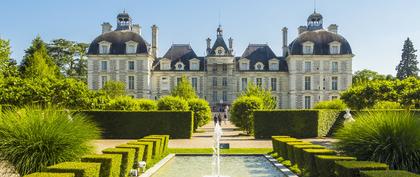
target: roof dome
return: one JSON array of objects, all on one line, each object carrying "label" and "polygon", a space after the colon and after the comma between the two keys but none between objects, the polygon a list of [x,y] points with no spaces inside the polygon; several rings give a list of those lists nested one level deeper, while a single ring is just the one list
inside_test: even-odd
[{"label": "roof dome", "polygon": [[139,54],[148,53],[149,49],[148,48],[148,44],[139,34],[132,31],[129,31],[126,30],[122,31],[115,31],[109,32],[102,34],[93,40],[89,47],[88,52],[88,54],[99,54],[99,44],[100,42],[105,41],[111,43],[111,47],[109,53],[109,54],[113,55],[117,55],[126,54],[126,42],[132,41],[137,43],[137,47],[136,54]]},{"label": "roof dome", "polygon": [[290,55],[302,55],[303,53],[303,48],[302,43],[309,41],[314,43],[313,55],[330,55],[330,43],[335,41],[340,43],[341,45],[340,53],[341,55],[348,54],[352,54],[351,46],[350,45],[346,39],[342,36],[338,34],[322,29],[318,30],[308,31],[304,32],[289,45],[289,49]]}]

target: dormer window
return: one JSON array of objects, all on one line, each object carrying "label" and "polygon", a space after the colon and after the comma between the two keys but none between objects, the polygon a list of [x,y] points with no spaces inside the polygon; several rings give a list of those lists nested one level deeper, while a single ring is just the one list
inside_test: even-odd
[{"label": "dormer window", "polygon": [[163,70],[170,70],[171,69],[170,66],[170,60],[166,59],[162,59],[160,62],[160,69]]},{"label": "dormer window", "polygon": [[219,55],[225,55],[225,51],[223,47],[217,47],[216,50],[216,54]]},{"label": "dormer window", "polygon": [[176,70],[184,70],[184,64],[180,62],[178,62],[175,66]]},{"label": "dormer window", "polygon": [[249,70],[249,60],[245,59],[241,59],[239,62],[240,64],[239,68],[240,66],[240,70]]},{"label": "dormer window", "polygon": [[110,43],[106,41],[101,41],[103,42],[99,42],[99,53],[102,54],[109,54],[111,43]]},{"label": "dormer window", "polygon": [[269,61],[269,70],[274,70],[272,71],[276,70],[279,70],[279,64],[278,60],[274,59],[273,59]]},{"label": "dormer window", "polygon": [[313,53],[314,45],[315,44],[309,41],[308,41],[304,43],[303,44],[303,54],[308,55],[314,54]]},{"label": "dormer window", "polygon": [[336,41],[332,42],[329,44],[330,48],[330,54],[335,55],[340,54],[341,43],[340,43]]},{"label": "dormer window", "polygon": [[137,49],[137,43],[133,41],[130,41],[126,42],[126,53],[129,54],[135,54]]},{"label": "dormer window", "polygon": [[264,65],[260,62],[258,62],[255,66],[255,70],[263,70],[264,69]]},{"label": "dormer window", "polygon": [[197,59],[194,59],[190,60],[190,70],[199,70],[199,60]]}]

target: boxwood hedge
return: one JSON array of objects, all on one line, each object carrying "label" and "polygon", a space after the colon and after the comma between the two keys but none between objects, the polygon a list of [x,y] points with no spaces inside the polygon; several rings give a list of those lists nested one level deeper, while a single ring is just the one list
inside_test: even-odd
[{"label": "boxwood hedge", "polygon": [[302,167],[301,167],[303,175],[306,176],[312,176],[316,177],[320,175],[319,174],[315,161],[315,155],[335,155],[336,153],[335,151],[327,149],[303,149],[303,155],[304,165],[302,169]]},{"label": "boxwood hedge", "polygon": [[388,170],[388,165],[386,164],[369,161],[336,161],[335,164],[335,170],[338,176],[341,177],[360,177],[360,171],[373,170]]},{"label": "boxwood hedge", "polygon": [[116,148],[123,148],[134,149],[135,151],[134,157],[134,161],[133,168],[136,166],[139,161],[143,161],[144,152],[145,150],[145,146],[143,145],[126,144],[125,144],[120,145],[116,146]]},{"label": "boxwood hedge", "polygon": [[320,176],[325,177],[338,177],[335,173],[334,169],[335,163],[335,161],[353,161],[357,159],[354,157],[337,156],[333,155],[316,155],[315,158],[315,163]]},{"label": "boxwood hedge", "polygon": [[121,154],[100,154],[96,155],[87,155],[82,157],[81,160],[83,162],[88,162],[101,163],[100,173],[100,177],[118,177],[120,176],[120,172],[122,156]]},{"label": "boxwood hedge", "polygon": [[296,164],[294,153],[294,146],[297,145],[313,145],[312,143],[308,142],[288,142],[287,144],[286,142],[287,152],[287,157],[290,161],[292,165]]},{"label": "boxwood hedge", "polygon": [[138,139],[137,142],[152,142],[153,144],[152,154],[152,158],[154,159],[160,156],[161,155],[160,151],[161,147],[160,148],[161,140],[157,139]]},{"label": "boxwood hedge", "polygon": [[143,138],[156,137],[164,137],[164,145],[163,143],[164,148],[164,152],[167,152],[168,149],[169,139],[170,138],[169,135],[150,135]]},{"label": "boxwood hedge", "polygon": [[141,145],[145,146],[143,157],[143,161],[150,162],[148,161],[152,160],[153,148],[153,142],[142,142],[134,141],[130,141],[128,142],[127,143],[127,144],[132,145]]},{"label": "boxwood hedge", "polygon": [[99,163],[78,162],[64,162],[51,166],[47,167],[46,171],[49,172],[68,173],[74,173],[75,177],[99,177],[101,164]]},{"label": "boxwood hedge", "polygon": [[361,171],[360,174],[361,177],[420,177],[420,175],[412,173],[406,171],[396,170],[373,170],[371,171]]},{"label": "boxwood hedge", "polygon": [[304,166],[304,161],[303,150],[306,149],[325,149],[325,147],[318,145],[295,145],[294,148],[294,159],[296,162],[296,163],[298,166],[303,168]]},{"label": "boxwood hedge", "polygon": [[134,164],[135,149],[121,148],[108,148],[101,151],[105,154],[120,154],[122,155],[122,159],[120,169],[120,175],[121,177],[125,177],[129,175],[129,173],[132,168]]},{"label": "boxwood hedge", "polygon": [[30,175],[26,175],[23,177],[75,177],[74,173],[57,173],[41,172],[35,172],[37,173],[28,174]]}]

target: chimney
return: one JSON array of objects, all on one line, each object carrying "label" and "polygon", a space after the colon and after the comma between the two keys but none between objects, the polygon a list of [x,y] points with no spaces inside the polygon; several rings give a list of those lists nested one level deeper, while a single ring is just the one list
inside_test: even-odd
[{"label": "chimney", "polygon": [[140,35],[141,35],[141,28],[139,24],[135,24],[133,25],[132,26],[132,31]]},{"label": "chimney", "polygon": [[328,27],[328,31],[329,31],[336,34],[338,33],[338,25],[334,24],[332,24]]},{"label": "chimney", "polygon": [[152,55],[155,57],[157,57],[158,49],[158,27],[155,25],[154,25],[150,28],[152,28]]},{"label": "chimney", "polygon": [[102,34],[109,32],[111,32],[112,28],[112,25],[110,23],[106,22],[105,21],[102,25]]},{"label": "chimney", "polygon": [[210,48],[211,44],[211,39],[209,38],[206,39],[207,45],[207,54],[210,54],[211,46]]},{"label": "chimney", "polygon": [[307,27],[305,26],[299,26],[298,29],[298,33],[299,35],[306,31],[307,31]]},{"label": "chimney", "polygon": [[283,37],[283,48],[282,46],[283,56],[285,57],[287,53],[288,49],[288,29],[289,28],[285,27],[282,29]]},{"label": "chimney", "polygon": [[233,50],[233,38],[230,37],[229,40],[229,48],[232,53]]}]

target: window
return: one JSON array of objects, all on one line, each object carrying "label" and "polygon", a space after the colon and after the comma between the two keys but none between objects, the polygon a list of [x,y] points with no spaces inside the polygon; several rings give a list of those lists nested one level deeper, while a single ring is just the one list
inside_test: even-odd
[{"label": "window", "polygon": [[214,87],[217,86],[217,77],[213,77],[213,78],[212,82]]},{"label": "window", "polygon": [[304,108],[306,109],[310,109],[311,107],[311,96],[305,96],[304,99]]},{"label": "window", "polygon": [[256,84],[258,87],[262,87],[262,78],[256,78]]},{"label": "window", "polygon": [[262,63],[258,63],[255,65],[255,69],[258,70],[263,70],[264,69],[264,65]]},{"label": "window", "polygon": [[127,46],[127,51],[125,51],[129,54],[133,54],[136,53],[136,45],[132,44],[131,44]]},{"label": "window", "polygon": [[223,47],[218,47],[216,50],[216,54],[219,55],[224,55],[225,53],[225,51]]},{"label": "window", "polygon": [[212,71],[215,72],[217,71],[217,64],[213,64],[212,67]]},{"label": "window", "polygon": [[217,91],[213,91],[212,100],[213,102],[217,102],[218,100],[217,95]]},{"label": "window", "polygon": [[227,86],[228,84],[227,77],[223,77],[222,84],[223,86]]},{"label": "window", "polygon": [[338,98],[338,96],[331,96],[331,100],[339,99]]},{"label": "window", "polygon": [[108,62],[106,61],[101,61],[101,70],[103,71],[107,71],[108,69]]},{"label": "window", "polygon": [[311,77],[309,76],[305,76],[304,81],[304,90],[311,90]]},{"label": "window", "polygon": [[168,62],[161,62],[161,70],[170,70],[170,63]]},{"label": "window", "polygon": [[311,72],[311,62],[309,61],[305,61],[304,66],[304,71],[307,72]]},{"label": "window", "polygon": [[338,77],[334,76],[333,78],[332,76],[332,81],[331,84],[332,82],[331,89],[334,90],[338,90]]},{"label": "window", "polygon": [[135,62],[133,61],[128,61],[128,70],[133,71],[135,68]]},{"label": "window", "polygon": [[103,88],[108,80],[107,81],[107,76],[101,76],[101,86],[99,87]]},{"label": "window", "polygon": [[311,45],[305,45],[303,49],[303,54],[313,54],[313,46]]},{"label": "window", "polygon": [[108,54],[109,52],[109,46],[107,45],[100,45],[100,49],[99,53],[102,54]]},{"label": "window", "polygon": [[279,70],[279,66],[277,62],[271,62],[269,66],[269,70]]},{"label": "window", "polygon": [[249,67],[248,62],[241,62],[240,65],[240,70],[249,70]]},{"label": "window", "polygon": [[169,83],[169,79],[166,77],[162,77],[161,80],[161,90],[164,91],[169,91],[170,89]]},{"label": "window", "polygon": [[241,81],[241,90],[245,90],[248,84],[247,78],[242,78]]},{"label": "window", "polygon": [[191,77],[191,82],[192,86],[196,92],[198,89],[198,79],[194,77],[192,79]]},{"label": "window", "polygon": [[332,62],[332,72],[338,72],[338,62]]},{"label": "window", "polygon": [[277,78],[271,78],[271,90],[273,91],[277,91]]},{"label": "window", "polygon": [[176,66],[176,70],[184,70],[184,65],[181,63],[177,63]]},{"label": "window", "polygon": [[223,71],[227,71],[227,64],[223,64]]},{"label": "window", "polygon": [[339,46],[331,46],[330,53],[333,54],[339,54]]},{"label": "window", "polygon": [[195,61],[193,62],[191,62],[191,66],[190,69],[193,70],[199,70],[199,62]]},{"label": "window", "polygon": [[222,96],[223,101],[227,101],[227,91],[223,91]]},{"label": "window", "polygon": [[133,76],[128,76],[128,89],[130,90],[134,90],[135,88],[135,77]]}]

